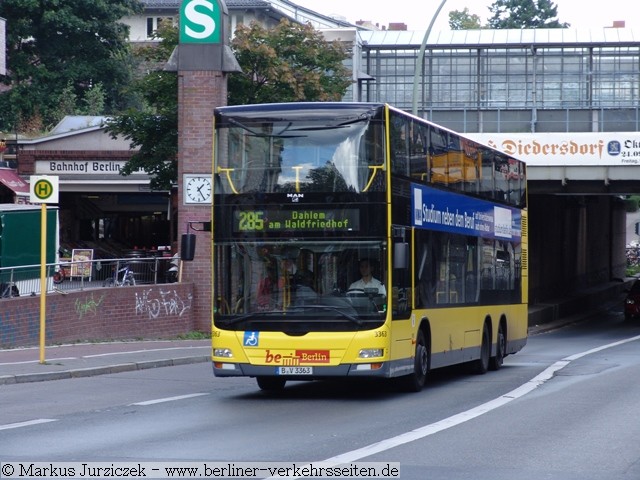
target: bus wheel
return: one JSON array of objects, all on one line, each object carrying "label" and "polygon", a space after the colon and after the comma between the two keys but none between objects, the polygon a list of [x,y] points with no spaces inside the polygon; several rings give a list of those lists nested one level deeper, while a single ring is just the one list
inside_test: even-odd
[{"label": "bus wheel", "polygon": [[491,352],[491,342],[489,330],[488,325],[485,323],[483,328],[482,341],[480,352],[480,358],[479,358],[471,363],[471,368],[474,373],[478,374],[482,374],[486,373],[489,367],[490,358]]},{"label": "bus wheel", "polygon": [[502,323],[501,323],[498,328],[497,340],[496,345],[496,355],[490,358],[489,369],[495,371],[500,369],[503,364],[506,348],[506,340],[503,328]]},{"label": "bus wheel", "polygon": [[419,392],[424,387],[429,369],[430,361],[429,348],[422,330],[418,330],[416,341],[416,346],[414,362],[414,371],[410,375],[404,376],[399,378],[401,387],[403,390],[411,392]]},{"label": "bus wheel", "polygon": [[257,383],[260,389],[264,391],[278,391],[283,389],[285,385],[286,380],[280,377],[268,376],[260,376],[256,377]]}]

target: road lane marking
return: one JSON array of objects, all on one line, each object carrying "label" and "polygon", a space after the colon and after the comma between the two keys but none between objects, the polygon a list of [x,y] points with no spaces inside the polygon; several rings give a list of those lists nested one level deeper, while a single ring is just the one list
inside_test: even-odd
[{"label": "road lane marking", "polygon": [[4,425],[0,425],[0,430],[5,430],[24,427],[58,421],[57,419],[36,419],[28,421],[9,424]]},{"label": "road lane marking", "polygon": [[111,352],[99,354],[95,354],[82,356],[82,358],[92,358],[108,356],[119,355],[123,355],[139,353],[145,353],[160,352],[174,350],[184,350],[205,349],[210,350],[211,346],[207,345],[208,346],[196,346],[176,347],[153,349],[146,349],[133,351]]},{"label": "road lane marking", "polygon": [[608,344],[566,357],[549,366],[542,372],[524,384],[505,394],[476,407],[436,422],[396,436],[375,443],[322,461],[326,462],[347,463],[355,461],[434,434],[461,424],[485,414],[527,394],[539,387],[554,376],[556,372],[567,366],[573,361],[588,355],[635,341],[640,340],[640,335]]},{"label": "road lane marking", "polygon": [[[0,363],[0,366],[18,365],[27,364],[40,363],[39,360],[27,360],[29,361],[8,362]],[[54,358],[49,360],[48,363],[53,364],[56,362],[64,360],[76,360],[79,358],[77,357],[66,357],[62,358]]]},{"label": "road lane marking", "polygon": [[195,394],[190,394],[163,398],[145,401],[129,404],[129,406],[145,406],[174,401],[192,398],[202,396],[209,395],[209,393],[193,393]]}]

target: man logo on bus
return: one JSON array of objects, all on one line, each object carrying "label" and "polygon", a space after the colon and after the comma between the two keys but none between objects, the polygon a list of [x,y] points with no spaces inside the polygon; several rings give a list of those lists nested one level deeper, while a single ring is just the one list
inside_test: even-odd
[{"label": "man logo on bus", "polygon": [[290,198],[292,202],[293,203],[297,203],[302,198],[304,198],[304,194],[303,193],[299,194],[294,194],[288,193],[286,198]]}]

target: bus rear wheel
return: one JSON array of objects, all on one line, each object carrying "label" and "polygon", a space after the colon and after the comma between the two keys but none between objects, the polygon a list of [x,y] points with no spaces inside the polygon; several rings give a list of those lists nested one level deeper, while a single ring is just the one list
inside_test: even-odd
[{"label": "bus rear wheel", "polygon": [[425,336],[422,330],[418,330],[416,342],[413,372],[409,375],[400,377],[400,385],[403,390],[411,392],[418,392],[422,390],[426,382],[430,364],[430,358],[429,347],[426,341]]},{"label": "bus rear wheel", "polygon": [[283,389],[286,383],[286,380],[280,377],[268,376],[260,376],[256,377],[257,383],[260,389],[264,391],[279,391]]},{"label": "bus rear wheel", "polygon": [[506,350],[506,339],[503,327],[501,322],[498,328],[497,338],[496,343],[496,355],[490,359],[489,369],[493,371],[499,370],[503,364],[504,359]]},{"label": "bus rear wheel", "polygon": [[480,374],[484,374],[488,371],[489,367],[491,352],[491,338],[489,328],[486,322],[483,328],[482,338],[482,342],[480,350],[480,357],[476,360],[471,363],[471,369],[473,373]]}]

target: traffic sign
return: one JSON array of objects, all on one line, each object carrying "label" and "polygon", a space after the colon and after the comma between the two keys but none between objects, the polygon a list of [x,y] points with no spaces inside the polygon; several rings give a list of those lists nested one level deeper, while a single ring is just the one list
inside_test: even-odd
[{"label": "traffic sign", "polygon": [[30,176],[30,202],[36,204],[40,203],[43,204],[55,204],[59,203],[59,176]]},{"label": "traffic sign", "polygon": [[180,11],[180,43],[192,43],[217,44],[221,43],[222,15],[220,4],[218,0],[183,0]]}]

